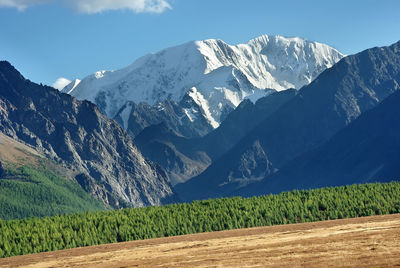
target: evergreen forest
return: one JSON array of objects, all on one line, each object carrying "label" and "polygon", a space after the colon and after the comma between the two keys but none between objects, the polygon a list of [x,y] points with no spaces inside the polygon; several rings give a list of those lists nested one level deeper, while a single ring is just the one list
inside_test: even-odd
[{"label": "evergreen forest", "polygon": [[2,168],[0,176],[0,219],[21,219],[35,216],[39,217],[50,216],[60,214],[69,214],[90,211],[99,211],[105,209],[104,205],[93,198],[87,193],[75,182],[64,177],[47,166],[51,164],[50,160],[38,158],[32,163],[25,163],[21,165],[8,163]]}]

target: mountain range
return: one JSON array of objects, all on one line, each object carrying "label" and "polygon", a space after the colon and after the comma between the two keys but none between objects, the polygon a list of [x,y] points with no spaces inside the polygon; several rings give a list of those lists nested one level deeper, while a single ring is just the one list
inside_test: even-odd
[{"label": "mountain range", "polygon": [[[233,147],[209,166],[203,173],[183,184],[177,185],[176,189],[183,200],[202,199],[206,198],[233,194],[249,184],[260,181],[267,185],[272,176],[282,168],[290,169],[295,166],[290,161],[322,146],[339,131],[346,127],[363,113],[375,107],[382,101],[400,88],[400,41],[390,46],[369,49],[354,55],[347,56],[332,67],[326,70],[308,85],[300,89],[296,96],[284,104],[249,132]],[[342,174],[333,173],[341,178],[325,181],[326,185],[334,184],[347,177],[346,183],[350,183],[371,177],[367,173],[360,177],[348,177],[344,169]],[[274,189],[284,189],[292,188],[292,180],[286,181],[282,179]],[[301,177],[302,185],[307,185],[307,176]],[[252,191],[240,190],[241,193],[251,195]],[[324,173],[313,175],[324,179]],[[301,174],[305,172],[292,168]],[[273,189],[267,190],[262,193],[269,193]],[[328,156],[331,151],[324,151]],[[317,160],[314,167],[319,167]],[[379,124],[371,120],[371,124]],[[340,150],[348,150],[348,148],[340,148]],[[361,158],[357,161],[366,161]],[[371,154],[377,153],[371,150]]]},{"label": "mountain range", "polygon": [[126,68],[114,71],[99,71],[85,78],[79,83],[75,80],[65,87],[62,91],[82,100],[88,100],[96,104],[108,117],[116,119],[130,134],[135,135],[145,127],[165,121],[176,132],[186,137],[196,137],[203,136],[219,126],[229,113],[233,110],[245,99],[256,100],[275,91],[279,91],[290,88],[299,88],[309,83],[325,69],[330,67],[343,57],[341,53],[327,45],[295,37],[291,38],[264,35],[251,40],[247,44],[229,45],[221,40],[212,39],[201,41],[192,41],[179,46],[168,48],[159,52],[142,57]]},{"label": "mountain range", "polygon": [[[9,62],[0,61],[0,141],[5,140],[15,148],[21,148],[47,160],[39,165],[40,174],[51,174],[39,183],[63,193],[64,200],[75,200],[70,209],[78,211],[164,204],[235,195],[250,196],[291,190],[366,182],[395,180],[399,178],[400,142],[399,114],[400,100],[400,42],[384,47],[375,47],[347,57],[327,45],[298,38],[287,38],[279,36],[262,36],[244,44],[231,46],[220,40],[195,41],[142,57],[126,68],[116,71],[101,71],[83,79],[73,81],[61,91],[26,80]],[[7,155],[0,150],[0,184],[37,183],[19,169],[25,165],[16,161],[18,150],[13,150]],[[14,200],[6,206],[17,206]],[[49,172],[42,170],[51,167]]]}]

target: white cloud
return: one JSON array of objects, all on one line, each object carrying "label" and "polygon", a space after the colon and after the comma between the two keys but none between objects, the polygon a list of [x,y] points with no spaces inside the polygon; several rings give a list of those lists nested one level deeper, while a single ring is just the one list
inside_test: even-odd
[{"label": "white cloud", "polygon": [[150,13],[161,13],[167,9],[171,8],[166,0],[69,0],[68,3],[76,8],[79,12],[91,14],[95,13],[99,13],[104,11],[111,10],[128,9],[133,11],[137,13],[141,13],[145,12]]},{"label": "white cloud", "polygon": [[45,3],[43,2],[48,2],[48,0],[0,0],[0,7],[6,7],[15,8],[19,10],[19,11],[23,11],[25,9],[29,6],[36,4]]},{"label": "white cloud", "polygon": [[57,79],[52,85],[52,87],[56,89],[61,90],[67,85],[71,83],[71,81],[65,78],[61,77]]},{"label": "white cloud", "polygon": [[71,7],[81,13],[91,14],[100,13],[104,11],[113,10],[118,10],[125,9],[130,10],[136,13],[161,13],[168,9],[172,9],[167,0],[60,0],[0,0],[0,7],[9,7],[16,8],[21,11],[32,5],[37,4],[48,2],[52,1],[58,3],[62,2],[65,5]]}]

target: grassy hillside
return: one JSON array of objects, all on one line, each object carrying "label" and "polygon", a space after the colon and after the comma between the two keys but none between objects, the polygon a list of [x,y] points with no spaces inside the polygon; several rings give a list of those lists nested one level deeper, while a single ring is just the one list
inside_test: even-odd
[{"label": "grassy hillside", "polygon": [[0,133],[0,158],[1,162],[0,175],[0,219],[20,219],[34,216],[38,217],[49,216],[60,214],[90,211],[98,211],[105,208],[101,203],[95,200],[88,194],[75,182],[60,174],[65,170],[53,162],[41,156],[32,149]]},{"label": "grassy hillside", "polygon": [[107,211],[20,220],[0,221],[0,257],[10,256],[84,246],[133,240],[186,234],[249,227],[314,221],[382,214],[400,213],[400,182],[380,183],[287,192],[276,195],[272,195],[248,198],[226,198],[202,201],[196,201],[189,204],[177,204],[158,207],[137,208],[112,211]]},{"label": "grassy hillside", "polygon": [[39,166],[24,165],[19,167],[6,168],[5,173],[0,179],[0,219],[7,219],[25,218],[35,216],[39,217],[48,216],[59,214],[92,211],[98,211],[105,208],[100,203],[88,195],[78,184],[64,178],[44,168],[43,164]]}]

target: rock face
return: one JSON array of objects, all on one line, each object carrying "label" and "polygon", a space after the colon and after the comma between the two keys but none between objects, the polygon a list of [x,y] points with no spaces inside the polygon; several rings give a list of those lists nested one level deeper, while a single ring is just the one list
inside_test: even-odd
[{"label": "rock face", "polygon": [[[230,195],[230,189],[240,187],[236,180],[229,188],[225,182],[229,179],[230,174],[241,174],[237,163],[246,159],[255,144],[260,144],[261,148],[256,148],[255,154],[262,151],[265,156],[260,162],[247,169],[241,178],[244,182],[260,176],[260,167],[266,167],[263,180],[268,180],[269,176],[281,168],[291,160],[310,150],[317,148],[330,139],[333,135],[346,126],[364,112],[374,107],[387,97],[400,88],[400,41],[388,47],[373,48],[351,56],[346,57],[320,75],[309,85],[302,88],[295,97],[283,105],[263,121],[230,150],[216,161],[199,176],[176,188],[185,200],[199,199],[213,197],[215,193]],[[202,193],[199,187],[207,188],[206,193]],[[265,166],[265,159],[268,159],[269,165]]]},{"label": "rock face", "polygon": [[49,157],[64,164],[74,171],[76,179],[84,189],[111,207],[157,205],[175,201],[176,196],[171,188],[167,174],[157,165],[150,161],[145,159],[129,137],[116,122],[109,119],[94,105],[87,101],[79,101],[69,95],[61,93],[51,88],[35,84],[26,79],[7,62],[0,62],[0,131],[14,138],[22,141],[32,146]]},{"label": "rock face", "polygon": [[[251,99],[253,102],[275,90],[279,91],[291,88],[299,89],[304,85],[308,84],[324,70],[330,67],[343,57],[341,53],[327,45],[298,38],[287,38],[280,36],[271,36],[263,35],[244,44],[233,46],[222,41],[214,39],[190,42],[182,45],[166,49],[154,54],[147,55],[137,60],[131,65],[123,69],[115,71],[100,71],[83,79],[79,84],[74,83],[65,87],[63,92],[68,93],[80,99],[86,99],[98,105],[109,117],[118,119],[126,129],[132,133],[139,132],[136,115],[143,119],[147,116],[139,109],[130,109],[127,100],[137,104],[144,102],[151,106],[157,111],[164,108],[168,110],[168,104],[164,101],[171,101],[180,106],[173,109],[174,113],[179,119],[179,127],[172,125],[168,126],[177,132],[180,128],[192,130],[178,133],[188,137],[201,136],[218,127],[228,114],[234,109],[245,99]],[[203,127],[204,123],[208,126],[201,132],[199,127],[192,128],[188,125],[196,124]],[[145,125],[153,124],[151,119]],[[158,117],[166,117],[163,113]]]}]

